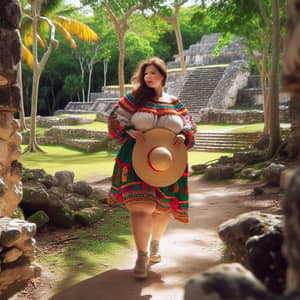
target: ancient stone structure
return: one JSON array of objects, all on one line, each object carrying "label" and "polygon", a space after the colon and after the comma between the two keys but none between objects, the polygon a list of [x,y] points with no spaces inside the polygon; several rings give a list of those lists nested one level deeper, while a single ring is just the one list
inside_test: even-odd
[{"label": "ancient stone structure", "polygon": [[[235,60],[247,60],[247,55],[246,51],[241,42],[240,38],[234,38],[230,44],[220,50],[220,55],[216,56],[213,53],[214,49],[215,49],[222,34],[220,33],[213,33],[215,34],[203,35],[201,39],[198,43],[191,45],[188,50],[184,50],[185,61],[187,66],[198,66],[205,65],[222,64],[226,64],[230,63]],[[168,68],[175,68],[179,67],[179,59],[178,55],[175,55],[175,61],[168,63]]]},{"label": "ancient stone structure", "polygon": [[21,13],[18,1],[2,1],[0,4],[0,91],[0,180],[0,216],[10,216],[12,215],[21,199],[22,193],[22,186],[20,181],[21,177],[21,165],[17,161],[21,153],[20,148],[21,140],[21,136],[16,132],[18,128],[18,124],[14,119],[14,113],[19,111],[20,101],[20,90],[16,83],[17,73],[17,66],[21,58],[21,43],[18,29],[21,21]]},{"label": "ancient stone structure", "polygon": [[0,253],[1,261],[0,284],[0,299],[7,299],[14,294],[25,287],[29,280],[40,275],[41,270],[39,266],[33,263],[35,248],[35,240],[33,237],[36,231],[36,225],[22,220],[7,218],[9,217],[0,218],[0,231],[1,235],[0,240]]},{"label": "ancient stone structure", "polygon": [[0,1],[0,217],[0,299],[7,299],[15,293],[26,286],[29,280],[40,274],[40,267],[33,264],[35,245],[34,235],[36,230],[35,224],[20,220],[10,218],[21,200],[22,194],[22,185],[21,180],[22,170],[22,166],[18,161],[21,151],[21,135],[17,133],[18,123],[14,118],[14,113],[19,112],[20,100],[20,90],[16,82],[18,66],[21,58],[21,42],[18,29],[20,25],[21,17],[21,12],[18,0],[14,0]]},{"label": "ancient stone structure", "polygon": [[[201,123],[208,124],[224,123],[227,124],[248,124],[260,122],[264,121],[263,111],[255,109],[249,110],[222,109],[210,108],[204,108],[199,111],[199,120]],[[280,122],[289,122],[290,120],[289,109],[286,107],[280,107]]]},{"label": "ancient stone structure", "polygon": [[228,108],[234,106],[236,102],[238,91],[246,86],[249,75],[250,74],[248,66],[248,62],[244,60],[240,60],[236,61],[233,61],[226,69],[221,79],[215,89],[213,93],[210,97],[208,102],[207,107],[220,108]]}]

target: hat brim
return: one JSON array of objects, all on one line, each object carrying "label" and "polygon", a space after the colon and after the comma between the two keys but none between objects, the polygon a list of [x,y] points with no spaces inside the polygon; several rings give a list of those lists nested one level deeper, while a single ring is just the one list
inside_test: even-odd
[{"label": "hat brim", "polygon": [[[148,131],[144,133],[145,141],[140,143],[138,142],[135,144],[132,155],[133,167],[136,173],[143,181],[152,186],[161,187],[169,186],[177,181],[183,174],[187,164],[187,151],[184,143],[174,146],[175,133],[167,129],[160,128],[156,128]],[[165,147],[169,150],[172,155],[172,160],[170,166],[167,170],[161,171],[154,170],[149,164],[148,159],[148,155],[149,151],[155,147],[161,147],[159,146]]]}]

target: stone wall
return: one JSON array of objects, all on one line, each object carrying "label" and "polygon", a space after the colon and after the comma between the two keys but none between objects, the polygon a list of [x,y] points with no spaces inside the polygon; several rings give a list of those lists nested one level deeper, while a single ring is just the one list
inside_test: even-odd
[{"label": "stone wall", "polygon": [[[200,118],[200,123],[207,124],[221,123],[230,124],[248,124],[260,122],[264,122],[264,114],[262,110],[231,110],[221,109],[209,108],[205,108],[200,110],[199,114]],[[288,107],[280,107],[280,122],[289,122],[290,120],[289,110]]]},{"label": "stone wall", "polygon": [[6,217],[0,218],[0,259],[1,263],[0,280],[0,299],[7,299],[14,294],[26,286],[27,282],[31,279],[40,275],[41,270],[39,266],[33,263],[35,248],[35,240],[33,237],[36,232],[36,224],[21,220],[13,219]]},{"label": "stone wall", "polygon": [[19,126],[16,120],[14,120],[14,113],[19,111],[20,101],[20,89],[16,82],[18,66],[21,58],[21,42],[18,29],[21,21],[21,10],[17,1],[2,1],[0,4],[0,91],[0,180],[0,216],[11,216],[15,210],[22,197],[21,172],[21,164],[17,161],[21,153],[20,149],[21,137],[17,132]]},{"label": "stone wall", "polygon": [[240,61],[235,61],[230,64],[226,69],[221,79],[216,87],[214,92],[211,96],[208,102],[207,106],[217,108],[229,108],[235,105],[237,97],[238,91],[247,85],[248,78],[250,73],[248,66],[248,62],[243,60],[238,60]]},{"label": "stone wall", "polygon": [[17,83],[17,76],[18,68],[21,58],[21,42],[18,29],[21,21],[21,9],[17,0],[0,1],[0,217],[0,299],[7,299],[21,289],[25,287],[29,280],[40,274],[40,268],[32,263],[34,259],[35,241],[33,238],[36,230],[36,225],[25,221],[9,218],[15,211],[22,197],[22,185],[21,181],[22,169],[22,165],[18,161],[21,151],[21,135],[16,132],[19,127],[18,123],[14,118],[14,113],[19,112],[20,102],[20,89]]}]

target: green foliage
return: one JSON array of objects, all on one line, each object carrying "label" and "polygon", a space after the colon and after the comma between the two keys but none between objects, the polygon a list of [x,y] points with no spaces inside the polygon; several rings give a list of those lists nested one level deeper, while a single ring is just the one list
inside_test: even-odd
[{"label": "green foliage", "polygon": [[220,50],[230,44],[232,40],[232,36],[230,32],[225,32],[218,41],[216,48],[214,49],[213,53],[215,56],[219,56],[220,54]]}]

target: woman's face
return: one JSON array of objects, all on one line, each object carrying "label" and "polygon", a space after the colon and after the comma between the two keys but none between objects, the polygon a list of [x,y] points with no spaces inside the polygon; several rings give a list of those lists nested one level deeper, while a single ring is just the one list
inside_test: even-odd
[{"label": "woman's face", "polygon": [[147,86],[147,87],[156,89],[162,87],[162,84],[164,77],[158,70],[154,65],[150,65],[146,67],[144,75],[144,80]]}]

